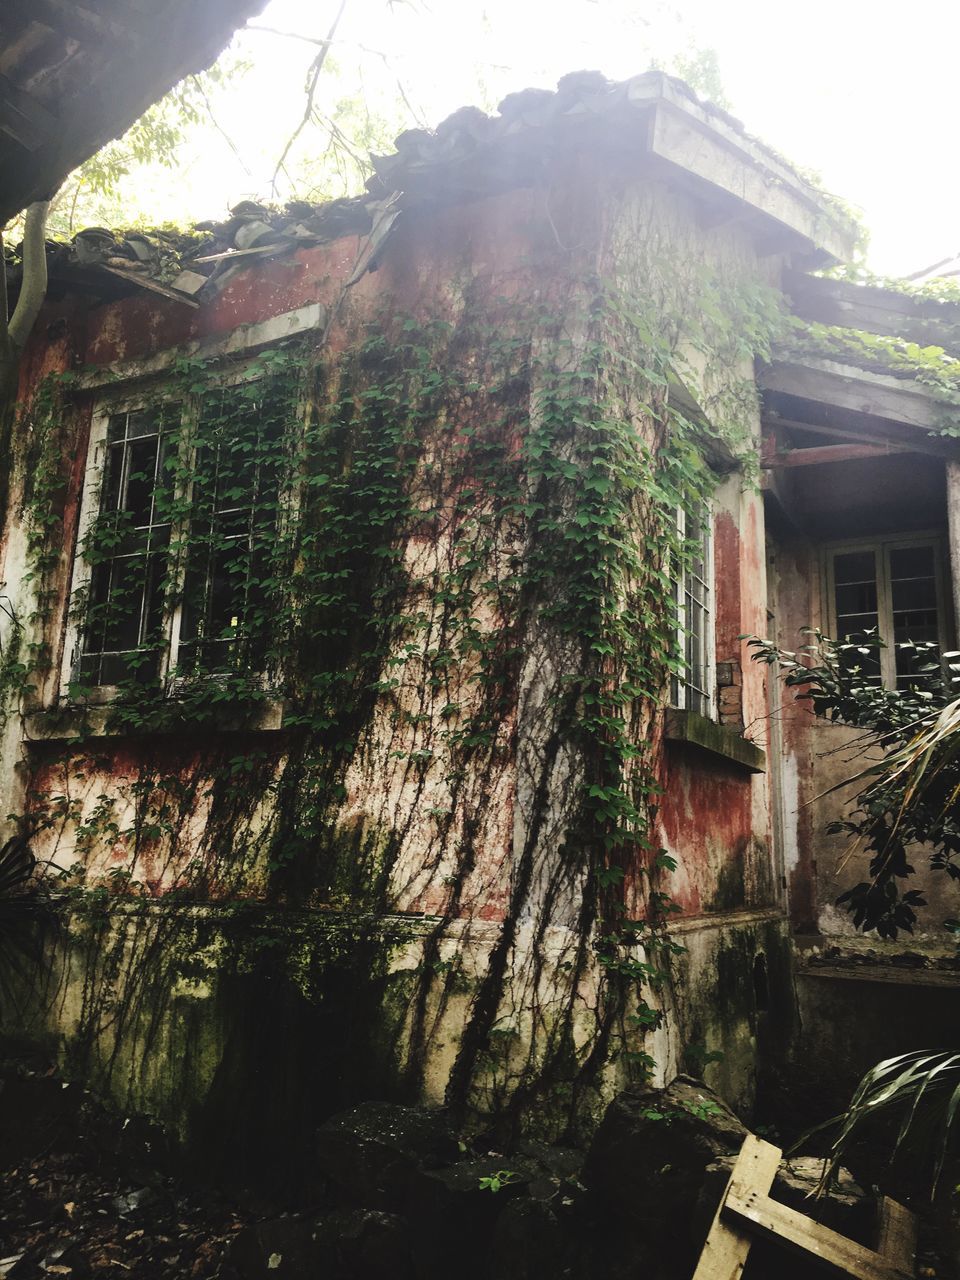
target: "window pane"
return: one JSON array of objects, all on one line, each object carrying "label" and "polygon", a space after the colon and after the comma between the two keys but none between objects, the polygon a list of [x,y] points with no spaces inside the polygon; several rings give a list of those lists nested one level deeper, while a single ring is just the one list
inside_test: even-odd
[{"label": "window pane", "polygon": [[837,622],[837,638],[841,640],[859,636],[863,632],[878,626],[878,601],[876,567],[876,555],[872,550],[837,554],[834,559],[835,607]]},{"label": "window pane", "polygon": [[856,617],[877,616],[877,586],[875,582],[836,584],[836,605],[838,617]]},{"label": "window pane", "polygon": [[710,713],[708,657],[710,616],[710,589],[708,581],[710,522],[702,511],[691,515],[680,512],[677,526],[686,539],[686,564],[676,573],[675,586],[681,642],[682,666],[680,677],[671,681],[671,700],[675,704],[705,715]]},{"label": "window pane", "polygon": [[123,505],[123,509],[130,514],[132,524],[136,527],[142,527],[150,523],[157,469],[159,436],[152,436],[128,444],[126,459],[127,470]]},{"label": "window pane", "polygon": [[112,415],[108,423],[106,452],[100,492],[100,512],[83,551],[93,565],[79,667],[80,678],[99,684],[114,684],[129,678],[153,680],[158,672],[170,527],[158,498],[169,481],[164,462],[167,443],[179,409],[149,409]]},{"label": "window pane", "polygon": [[936,653],[930,650],[916,652],[913,648],[904,646],[935,644],[939,641],[939,621],[934,547],[927,546],[891,549],[890,558],[893,637],[896,644],[896,667],[898,682],[915,677],[922,667],[938,660]]},{"label": "window pane", "polygon": [[248,385],[221,390],[207,399],[200,413],[193,494],[193,517],[181,615],[178,666],[185,671],[225,669],[241,660],[257,661],[267,614],[263,607],[263,592],[257,583],[269,573],[269,551],[275,548],[285,405],[263,387]]},{"label": "window pane", "polygon": [[876,554],[873,549],[835,554],[833,558],[834,590],[834,603],[836,618],[836,639],[842,644],[857,646],[840,651],[840,662],[846,669],[859,668],[871,682],[879,683],[881,678],[880,652],[867,642],[867,632],[875,633],[879,630],[877,564]]}]

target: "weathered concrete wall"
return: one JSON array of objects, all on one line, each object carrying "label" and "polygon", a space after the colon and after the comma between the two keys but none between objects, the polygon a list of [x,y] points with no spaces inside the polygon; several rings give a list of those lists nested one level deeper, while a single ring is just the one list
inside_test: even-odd
[{"label": "weathered concrete wall", "polygon": [[[407,592],[396,612],[425,617],[414,656],[397,636],[397,681],[372,701],[349,762],[326,845],[310,849],[287,878],[276,876],[268,850],[284,815],[282,782],[291,780],[297,735],[281,727],[120,739],[103,730],[79,745],[56,709],[92,392],[86,392],[60,423],[68,455],[60,496],[64,539],[31,639],[45,644],[51,659],[25,704],[27,730],[17,774],[22,792],[8,803],[40,820],[35,852],[55,869],[83,863],[87,887],[101,885],[101,900],[74,916],[74,927],[54,941],[47,998],[33,1008],[31,1025],[56,1035],[68,1060],[126,1101],[163,1115],[184,1131],[216,1130],[228,1097],[244,1096],[268,1046],[281,1109],[299,1105],[315,1062],[323,1063],[314,1093],[328,1109],[368,1092],[444,1099],[457,1087],[476,1111],[495,1112],[516,1095],[527,1115],[582,1113],[624,1078],[627,1064],[613,1056],[597,1071],[587,1097],[577,1096],[580,1066],[605,1051],[599,1013],[604,976],[592,958],[587,872],[573,824],[586,767],[576,744],[557,737],[557,690],[581,657],[538,605],[512,638],[518,656],[488,741],[461,766],[449,730],[484,711],[475,658],[431,684],[427,656],[443,638],[435,585],[457,554],[455,511],[465,473],[448,464],[460,445],[447,420],[435,425],[411,485],[434,514],[400,533]],[[585,277],[596,272],[659,313],[693,351],[684,371],[707,412],[738,384],[742,438],[755,441],[758,423],[749,351],[735,360],[705,343],[696,274],[761,285],[773,267],[757,260],[747,232],[734,226],[703,231],[691,202],[637,176],[611,181],[599,161],[580,160],[557,182],[562,200],[533,188],[421,213],[401,223],[378,269],[344,292],[360,244],[354,237],[239,272],[215,299],[195,313],[140,295],[99,307],[35,359],[50,366],[116,365],[319,303],[326,313],[320,358],[328,364],[385,316],[458,323],[467,307],[497,326],[507,301],[569,308],[563,333],[574,359],[588,339],[577,313]],[[666,1025],[644,1041],[661,1075],[672,1075],[691,1045],[723,1056],[710,1077],[742,1105],[751,1097],[758,1025],[758,956],[784,1008],[789,1002],[778,872],[773,865],[767,774],[673,743],[662,755],[661,837],[680,865],[671,887],[686,915],[677,935],[686,945],[665,998]],[[725,481],[717,501],[716,657],[735,670],[722,702],[725,728],[766,743],[766,673],[742,661],[739,634],[764,630],[763,526],[759,497],[735,475]],[[534,377],[499,427],[483,420],[483,368],[467,345],[462,373],[479,389],[459,402],[460,426],[486,433],[511,464],[518,425],[536,421],[542,388]],[[520,519],[503,519],[481,569],[490,581],[530,553]],[[477,631],[492,641],[515,622],[492,587],[483,589],[473,609]],[[615,392],[641,438],[652,438],[646,388],[622,385]],[[22,576],[26,552],[8,531],[4,580]],[[245,753],[259,761],[251,776],[223,780],[217,769]],[[646,910],[638,882],[628,877],[627,913]],[[648,716],[637,719],[638,742],[652,741],[657,731]],[[496,495],[480,493],[478,508],[497,521]],[[272,904],[305,913],[270,923]],[[176,894],[203,891],[196,908],[177,903]],[[24,618],[32,613],[30,581],[19,596]],[[530,1082],[554,1072],[545,1093]],[[27,397],[40,369],[24,372]]]}]

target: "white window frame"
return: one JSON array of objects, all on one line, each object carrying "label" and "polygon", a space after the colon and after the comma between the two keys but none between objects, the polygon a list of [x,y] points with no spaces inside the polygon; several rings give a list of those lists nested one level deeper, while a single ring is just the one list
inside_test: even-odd
[{"label": "white window frame", "polygon": [[[86,620],[76,608],[77,601],[89,592],[93,579],[93,566],[83,555],[83,548],[100,515],[102,486],[107,454],[107,442],[110,419],[116,415],[158,408],[183,402],[164,390],[153,394],[131,393],[98,401],[93,408],[86,466],[82,490],[76,547],[70,591],[70,605],[64,645],[59,694],[62,701],[69,698],[71,684],[77,679]],[[164,640],[160,663],[160,679],[166,681],[170,648],[170,614],[164,617]],[[116,686],[99,685],[91,687],[87,700],[97,702],[113,700],[117,695]],[[171,540],[177,536],[177,531],[171,529]]]},{"label": "white window frame", "polygon": [[[110,395],[96,402],[92,410],[87,462],[82,490],[76,547],[70,590],[70,601],[59,684],[59,697],[62,702],[70,701],[70,686],[77,680],[86,621],[74,607],[77,600],[91,588],[94,567],[83,556],[82,549],[99,516],[110,419],[118,414],[181,405],[180,430],[181,464],[189,464],[195,449],[194,436],[202,395],[181,394],[164,383],[144,390]],[[158,675],[161,686],[170,691],[183,681],[173,680],[172,673],[176,667],[183,604],[177,591],[174,605],[164,614],[162,650]],[[208,389],[235,386],[269,377],[269,371],[247,364],[242,368],[210,374]],[[291,477],[281,484],[280,498],[281,520],[286,522],[299,506],[300,494]],[[97,685],[89,688],[83,701],[95,704],[114,702],[121,692],[117,685]],[[171,527],[171,547],[182,543],[189,529],[182,524]],[[293,413],[302,425],[304,409],[302,398],[298,397]],[[181,586],[185,567],[181,561],[173,567]],[[192,474],[192,466],[184,465],[185,473]],[[216,681],[217,672],[205,677]]]},{"label": "white window frame", "polygon": [[[689,670],[686,661],[688,576],[692,571],[686,566],[673,580],[677,618],[676,642],[681,658],[681,670],[671,680],[670,705],[681,710],[690,710],[716,721],[718,714],[716,692],[716,636],[714,550],[714,514],[711,502],[704,502],[701,525],[706,535],[704,539],[704,569],[702,581],[705,594],[702,634],[700,638],[703,676],[703,687],[691,686],[684,678],[683,672]],[[682,506],[676,509],[676,528],[680,537],[685,538],[689,516]]]},{"label": "white window frame", "polygon": [[934,576],[938,622],[938,643],[942,654],[950,648],[950,620],[947,613],[950,596],[947,587],[944,540],[941,531],[929,530],[904,536],[893,535],[845,540],[824,545],[821,550],[821,578],[823,593],[823,616],[826,622],[825,631],[839,641],[836,602],[834,560],[837,555],[861,551],[873,551],[877,567],[877,605],[878,631],[885,644],[879,651],[881,681],[884,688],[896,689],[896,652],[893,634],[893,618],[890,555],[893,551],[923,546],[932,548],[934,556]]}]

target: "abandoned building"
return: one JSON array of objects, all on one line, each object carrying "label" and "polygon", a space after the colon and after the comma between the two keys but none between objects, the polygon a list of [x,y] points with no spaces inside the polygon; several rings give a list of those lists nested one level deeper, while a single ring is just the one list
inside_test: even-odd
[{"label": "abandoned building", "polygon": [[[954,644],[960,595],[960,458],[942,389],[885,357],[884,337],[955,349],[959,305],[812,274],[851,257],[856,232],[840,209],[738,123],[655,71],[615,85],[590,72],[505,98],[496,118],[465,108],[431,132],[403,133],[361,198],[272,210],[249,204],[188,236],[84,232],[49,251],[49,297],[22,365],[18,457],[0,549],[4,797],[9,834],[26,833],[56,907],[36,977],[4,1012],[8,1032],[52,1047],[67,1070],[184,1134],[263,1143],[362,1097],[426,1098],[478,1117],[535,1118],[555,1134],[586,1124],[625,1079],[695,1067],[732,1104],[749,1110],[761,1060],[789,1061],[807,1042],[850,1079],[876,1058],[957,1029],[943,905],[935,901],[908,942],[859,937],[833,902],[862,872],[827,826],[842,802],[845,730],[819,722],[749,651],[744,636],[769,635],[795,650],[808,626]],[[891,982],[912,984],[896,1026],[884,1013]],[[877,679],[904,678],[891,644]]]}]

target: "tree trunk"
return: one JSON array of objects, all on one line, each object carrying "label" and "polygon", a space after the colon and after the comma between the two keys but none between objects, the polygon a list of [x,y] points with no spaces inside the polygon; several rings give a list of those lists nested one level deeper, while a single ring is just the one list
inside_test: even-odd
[{"label": "tree trunk", "polygon": [[0,531],[5,524],[11,479],[15,461],[13,432],[16,410],[20,358],[43,303],[47,286],[45,235],[49,200],[30,205],[26,213],[22,257],[22,276],[20,292],[13,314],[9,316],[5,262],[2,237],[0,233],[0,356]]}]

